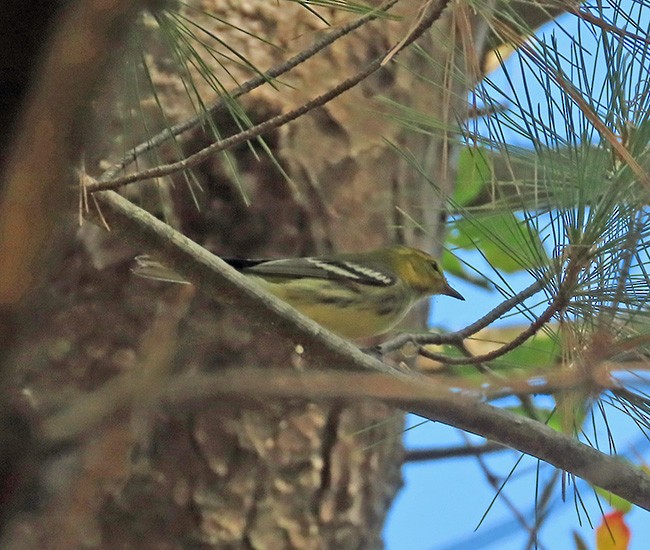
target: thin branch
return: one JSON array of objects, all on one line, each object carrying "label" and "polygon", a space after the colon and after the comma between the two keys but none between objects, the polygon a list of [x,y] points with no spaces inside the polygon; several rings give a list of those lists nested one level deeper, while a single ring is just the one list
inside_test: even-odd
[{"label": "thin branch", "polygon": [[419,9],[414,23],[401,40],[387,52],[381,61],[381,67],[388,63],[407,46],[419,37],[431,24],[428,20],[431,12],[438,9],[435,0],[425,0]]},{"label": "thin branch", "polygon": [[559,287],[555,297],[547,309],[513,340],[490,352],[469,358],[456,358],[432,352],[423,347],[419,347],[419,353],[425,357],[449,365],[459,365],[478,364],[496,359],[515,349],[537,333],[542,327],[567,306],[571,297],[571,291],[577,280],[579,273],[590,260],[590,251],[576,247],[576,251],[568,250],[565,278]]},{"label": "thin branch", "polygon": [[[382,54],[356,74],[321,95],[286,113],[278,115],[249,129],[214,143],[196,153],[176,162],[159,166],[110,180],[96,183],[87,189],[91,193],[99,191],[115,189],[133,182],[164,176],[191,168],[202,162],[214,154],[255,138],[265,133],[284,125],[325,104],[354,87],[381,68],[385,54]],[[418,34],[412,33],[402,47],[409,45],[419,37],[425,30],[437,20],[447,4],[449,0],[438,0],[437,2],[428,4],[427,18],[417,28]]]},{"label": "thin branch", "polygon": [[[376,9],[330,33],[285,62],[256,77],[249,80],[226,95],[229,100],[233,100],[242,96],[288,72],[297,66],[306,61],[342,37],[359,28],[365,24],[379,17],[397,3],[398,0],[389,0]],[[213,115],[224,106],[226,100],[222,97],[206,107],[205,111],[162,131],[148,140],[136,146],[125,154],[122,160],[103,173],[98,181],[108,181],[114,178],[118,172],[124,169],[141,155],[162,144],[169,139],[179,135],[203,123],[207,117]]]},{"label": "thin branch", "polygon": [[405,345],[411,343],[418,345],[430,345],[453,344],[461,342],[465,339],[470,337],[488,326],[510,310],[519,305],[525,300],[542,290],[547,282],[546,277],[533,283],[527,288],[506,300],[478,320],[463,329],[452,333],[444,334],[435,334],[431,333],[417,334],[402,334],[378,346],[377,349],[381,354],[386,354],[390,352],[401,348]]},{"label": "thin branch", "polygon": [[419,353],[423,356],[432,360],[438,361],[448,365],[460,365],[477,364],[493,360],[515,349],[537,333],[541,328],[555,316],[557,312],[564,308],[567,302],[567,296],[563,293],[559,293],[546,310],[515,338],[502,346],[492,351],[478,356],[457,358],[446,356],[447,355],[432,352],[423,347],[419,347]]},{"label": "thin branch", "polygon": [[405,451],[404,458],[405,463],[445,459],[450,458],[473,457],[480,455],[503,451],[512,449],[501,444],[493,442],[488,442],[481,445],[474,445],[470,444],[444,448],[409,450]]}]

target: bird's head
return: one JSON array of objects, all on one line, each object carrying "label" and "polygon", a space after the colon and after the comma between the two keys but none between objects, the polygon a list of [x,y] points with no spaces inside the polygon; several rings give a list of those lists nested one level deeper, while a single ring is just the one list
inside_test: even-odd
[{"label": "bird's head", "polygon": [[449,296],[461,300],[465,300],[461,294],[450,286],[437,260],[427,253],[417,249],[404,246],[394,246],[386,249],[391,258],[391,264],[402,280],[406,281],[409,286],[423,295],[429,295],[440,294]]}]

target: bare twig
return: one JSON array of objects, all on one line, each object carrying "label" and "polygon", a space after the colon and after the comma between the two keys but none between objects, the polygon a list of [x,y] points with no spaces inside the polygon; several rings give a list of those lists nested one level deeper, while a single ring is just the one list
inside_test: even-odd
[{"label": "bare twig", "polygon": [[586,250],[582,247],[576,247],[575,251],[568,249],[567,264],[564,279],[559,287],[555,297],[545,311],[514,339],[499,348],[487,353],[469,358],[455,358],[432,352],[424,348],[420,348],[420,353],[427,358],[441,362],[448,365],[457,365],[478,364],[496,359],[515,349],[537,333],[542,327],[567,306],[571,297],[571,291],[576,282],[580,272],[590,260],[590,250]]},{"label": "bare twig", "polygon": [[567,297],[558,295],[544,312],[514,339],[498,348],[487,353],[477,356],[456,358],[429,351],[425,348],[419,348],[419,353],[425,357],[449,365],[463,365],[484,363],[498,358],[515,349],[532,337],[566,305]]},{"label": "bare twig", "polygon": [[415,20],[412,26],[401,40],[387,52],[381,61],[381,67],[390,62],[393,58],[407,46],[419,37],[431,24],[428,20],[432,11],[434,12],[439,8],[436,4],[435,0],[425,0],[419,9]]},{"label": "bare twig", "polygon": [[[389,0],[376,9],[330,33],[285,62],[250,80],[238,87],[227,95],[228,100],[236,99],[242,96],[288,72],[326,48],[340,38],[359,28],[365,24],[381,16],[388,10],[397,3],[397,0]],[[172,137],[177,136],[203,123],[208,117],[224,107],[225,99],[222,97],[206,107],[205,111],[166,129],[130,150],[124,156],[122,160],[102,174],[98,181],[109,181],[141,155],[160,145]]]},{"label": "bare twig", "polygon": [[404,462],[418,462],[451,458],[468,457],[475,457],[479,455],[487,454],[507,450],[511,450],[510,448],[495,442],[488,442],[481,445],[474,445],[469,443],[466,445],[444,448],[407,450],[404,455]]},{"label": "bare twig", "polygon": [[438,361],[448,365],[463,365],[484,363],[495,359],[502,356],[518,347],[532,337],[566,305],[567,297],[562,293],[555,298],[544,312],[514,339],[498,348],[487,353],[481,355],[470,357],[450,357],[446,355],[432,352],[425,348],[421,347],[418,349],[420,354],[432,360]]},{"label": "bare twig", "polygon": [[[168,175],[185,170],[202,162],[212,155],[258,137],[263,134],[286,124],[327,103],[355,86],[380,69],[384,55],[382,54],[357,73],[321,95],[288,112],[276,116],[244,131],[214,143],[196,153],[176,162],[155,167],[107,181],[99,182],[89,187],[88,191],[93,192],[115,189],[130,183]],[[426,17],[417,28],[419,34],[412,34],[402,47],[408,46],[420,36],[440,15],[448,3],[448,0],[439,0],[429,4]]]},{"label": "bare twig", "polygon": [[402,334],[382,344],[377,348],[381,354],[385,354],[400,348],[407,344],[412,343],[419,345],[430,345],[453,344],[461,342],[475,334],[527,299],[542,290],[547,282],[547,278],[542,278],[531,285],[527,288],[506,300],[478,320],[459,331],[446,334],[435,334],[431,333],[415,334]]}]

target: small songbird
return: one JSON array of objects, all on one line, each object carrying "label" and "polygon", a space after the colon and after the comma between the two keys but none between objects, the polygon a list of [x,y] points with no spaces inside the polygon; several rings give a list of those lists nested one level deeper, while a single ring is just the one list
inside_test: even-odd
[{"label": "small songbird", "polygon": [[[430,255],[418,249],[397,245],[360,253],[346,253],[329,256],[262,260],[228,259],[224,261],[276,296],[328,329],[343,337],[352,339],[369,337],[387,332],[403,319],[410,309],[418,300],[433,295],[441,294],[464,300],[463,296],[449,285],[437,261]],[[186,282],[181,276],[147,256],[138,256],[133,272],[143,277],[177,283]]]}]

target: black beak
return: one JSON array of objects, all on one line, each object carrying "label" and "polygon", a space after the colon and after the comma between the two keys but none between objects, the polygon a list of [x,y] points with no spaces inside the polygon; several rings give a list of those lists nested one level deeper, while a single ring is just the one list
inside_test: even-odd
[{"label": "black beak", "polygon": [[441,294],[449,296],[458,299],[462,301],[465,301],[465,299],[459,292],[454,289],[447,283]]}]

